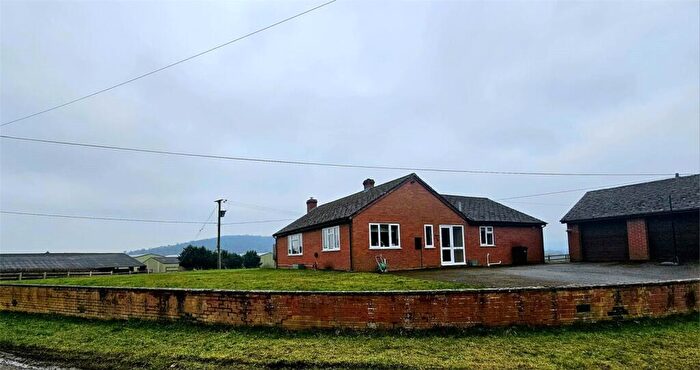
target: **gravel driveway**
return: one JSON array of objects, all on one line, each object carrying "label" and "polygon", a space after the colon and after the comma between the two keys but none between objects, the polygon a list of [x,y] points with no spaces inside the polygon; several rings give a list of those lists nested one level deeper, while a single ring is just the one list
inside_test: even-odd
[{"label": "gravel driveway", "polygon": [[616,263],[562,263],[560,264],[548,264],[508,267],[471,267],[393,272],[397,275],[426,279],[459,282],[477,286],[490,287],[561,286],[648,282],[653,281],[700,278],[700,264],[690,264],[678,266],[662,266],[655,263],[630,264]]}]

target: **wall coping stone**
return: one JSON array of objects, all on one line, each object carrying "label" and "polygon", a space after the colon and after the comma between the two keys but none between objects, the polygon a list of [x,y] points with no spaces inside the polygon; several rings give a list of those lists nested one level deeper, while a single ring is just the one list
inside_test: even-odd
[{"label": "wall coping stone", "polygon": [[588,285],[582,284],[559,286],[540,286],[493,288],[438,289],[434,290],[398,290],[376,291],[309,291],[287,290],[237,290],[190,288],[142,287],[89,286],[71,285],[31,284],[0,283],[0,287],[27,287],[48,288],[62,290],[112,290],[148,292],[174,292],[208,293],[232,295],[252,295],[256,294],[269,295],[324,295],[331,296],[335,295],[350,296],[383,296],[400,294],[405,295],[446,295],[469,293],[514,293],[536,291],[561,291],[602,288],[620,288],[650,286],[658,286],[681,283],[700,283],[700,278],[691,278],[689,279],[681,279],[625,283],[595,284]]}]

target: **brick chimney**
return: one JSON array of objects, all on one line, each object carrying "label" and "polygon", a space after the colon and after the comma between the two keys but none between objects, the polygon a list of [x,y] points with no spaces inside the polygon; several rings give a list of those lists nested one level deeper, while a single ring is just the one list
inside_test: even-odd
[{"label": "brick chimney", "polygon": [[310,199],[306,201],[307,209],[307,213],[317,207],[317,205],[318,201],[312,197],[310,197]]},{"label": "brick chimney", "polygon": [[363,181],[364,190],[367,190],[373,187],[374,187],[375,183],[374,179],[368,178],[367,179]]}]

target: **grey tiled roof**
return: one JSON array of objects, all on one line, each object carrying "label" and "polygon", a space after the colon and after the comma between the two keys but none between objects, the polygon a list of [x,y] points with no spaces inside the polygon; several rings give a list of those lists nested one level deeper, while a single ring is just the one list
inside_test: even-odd
[{"label": "grey tiled roof", "polygon": [[[288,234],[296,231],[308,229],[325,224],[344,221],[387,193],[391,191],[410,179],[415,179],[425,184],[416,174],[411,174],[374,187],[328,203],[320,205],[273,235],[278,236]],[[466,219],[475,222],[493,222],[535,224],[546,224],[545,222],[533,217],[486,198],[470,197],[434,194],[438,197],[442,197],[446,203],[452,205],[456,212],[459,208],[459,203],[462,203],[461,212]]]},{"label": "grey tiled roof", "polygon": [[121,267],[121,268],[142,266],[144,264],[137,260],[123,253],[37,253],[35,254],[0,254],[0,272],[39,271],[83,271]]},{"label": "grey tiled roof", "polygon": [[500,223],[533,224],[543,225],[545,222],[487,198],[452,195],[441,195],[467,218],[467,220],[479,223],[485,222]]},{"label": "grey tiled roof", "polygon": [[579,221],[660,213],[670,212],[669,199],[670,194],[671,202],[674,211],[700,210],[700,174],[681,177],[587,192],[561,220],[561,222]]},{"label": "grey tiled roof", "polygon": [[277,232],[275,236],[284,234],[318,225],[344,220],[348,218],[364,208],[371,203],[396,188],[411,177],[418,177],[413,173],[406,176],[373,187],[331,202],[319,205],[314,209]]}]

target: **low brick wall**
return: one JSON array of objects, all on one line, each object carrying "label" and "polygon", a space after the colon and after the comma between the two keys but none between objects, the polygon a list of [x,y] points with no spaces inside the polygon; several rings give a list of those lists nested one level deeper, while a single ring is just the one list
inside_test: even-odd
[{"label": "low brick wall", "polygon": [[292,329],[323,328],[340,328],[425,329],[439,327],[503,326],[514,325],[547,326],[628,318],[649,317],[661,317],[673,314],[695,312],[699,310],[700,279],[650,283],[583,287],[456,290],[401,292],[276,292],[179,289],[114,288],[0,284],[0,310],[36,313],[47,313],[90,318],[113,319],[181,320],[241,326],[274,326]]}]

